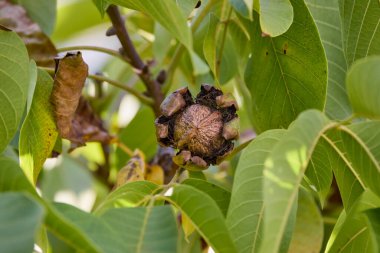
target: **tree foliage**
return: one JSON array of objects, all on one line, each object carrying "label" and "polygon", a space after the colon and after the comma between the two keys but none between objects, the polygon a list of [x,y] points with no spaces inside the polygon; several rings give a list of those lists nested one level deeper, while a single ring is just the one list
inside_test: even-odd
[{"label": "tree foliage", "polygon": [[[128,252],[205,252],[209,249],[219,253],[336,252],[379,252],[380,243],[380,2],[376,0],[201,0],[76,0],[57,6],[56,1],[5,0],[0,3],[0,210],[0,249],[5,252],[93,252],[99,253]],[[240,134],[231,153],[218,159],[218,164],[201,171],[188,171],[176,165],[172,158],[179,155],[180,151],[157,145],[154,119],[162,115],[160,105],[168,94],[186,85],[193,94],[198,93],[203,83],[207,83],[226,93],[232,93],[239,104]],[[77,41],[88,41],[83,46]]]}]

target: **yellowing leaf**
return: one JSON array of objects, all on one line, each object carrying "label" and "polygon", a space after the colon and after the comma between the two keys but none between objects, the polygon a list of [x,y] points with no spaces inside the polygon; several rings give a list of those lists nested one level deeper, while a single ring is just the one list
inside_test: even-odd
[{"label": "yellowing leaf", "polygon": [[195,228],[193,224],[189,218],[185,213],[182,213],[181,216],[182,222],[182,226],[184,233],[186,241],[187,239],[188,241],[188,237],[195,231]]},{"label": "yellowing leaf", "polygon": [[154,183],[161,185],[164,183],[164,172],[161,166],[157,165],[152,165],[148,167],[145,174],[145,179]]},{"label": "yellowing leaf", "polygon": [[119,172],[117,176],[116,185],[115,183],[115,188],[117,188],[129,182],[140,181],[144,180],[145,164],[145,158],[144,154],[140,151],[139,150],[135,150],[134,154],[130,160],[128,162]]}]

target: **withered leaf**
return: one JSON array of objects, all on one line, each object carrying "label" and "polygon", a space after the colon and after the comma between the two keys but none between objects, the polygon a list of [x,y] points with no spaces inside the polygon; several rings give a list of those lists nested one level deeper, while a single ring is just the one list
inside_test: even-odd
[{"label": "withered leaf", "polygon": [[62,138],[66,138],[75,142],[82,143],[81,138],[76,136],[72,128],[72,123],[78,106],[82,91],[88,72],[88,66],[83,60],[81,53],[77,52],[76,54],[69,53],[64,57],[60,59],[56,59],[56,67],[53,90],[51,95],[51,99],[55,109],[55,115],[59,132]]},{"label": "withered leaf", "polygon": [[54,45],[51,41],[48,36],[43,33],[38,24],[32,21],[27,14],[25,9],[22,6],[13,4],[8,0],[0,0],[0,24],[1,26],[14,31],[21,37],[25,44],[29,53],[29,57],[36,61],[38,66],[54,67],[54,58],[57,54],[57,51]]},{"label": "withered leaf", "polygon": [[75,112],[74,118],[72,122],[72,132],[74,135],[72,141],[78,140],[78,144],[83,144],[84,142],[88,142],[95,141],[103,143],[108,143],[113,138],[109,134],[107,130],[104,128],[102,120],[94,113],[88,101],[82,96],[80,98],[78,106]]}]

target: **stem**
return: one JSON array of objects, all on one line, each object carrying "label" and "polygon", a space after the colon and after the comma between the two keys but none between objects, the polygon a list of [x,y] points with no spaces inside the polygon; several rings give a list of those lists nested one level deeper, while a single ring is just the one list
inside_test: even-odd
[{"label": "stem", "polygon": [[227,18],[228,19],[220,21],[224,24],[224,28],[222,36],[221,44],[220,49],[216,62],[216,76],[219,77],[220,73],[220,68],[223,54],[227,33],[229,21],[231,17],[232,11],[232,7],[229,7],[228,14],[227,13]]},{"label": "stem", "polygon": [[130,148],[120,141],[119,139],[115,138],[112,142],[116,144],[121,150],[131,157],[132,157],[134,153],[133,152]]},{"label": "stem", "polygon": [[[143,103],[149,105],[153,105],[153,100],[150,98],[142,94],[138,91],[131,87],[127,86],[120,82],[106,77],[105,76],[95,75],[90,74],[88,77],[94,80],[107,82],[108,83],[113,86],[117,87],[126,91],[135,96]],[[55,70],[51,68],[42,67],[38,67],[41,69],[46,71],[51,74],[55,74]]]},{"label": "stem", "polygon": [[161,114],[160,109],[160,105],[164,97],[159,83],[153,78],[148,65],[146,65],[140,57],[135,48],[131,40],[127,30],[123,19],[120,14],[118,7],[114,5],[110,5],[107,10],[108,15],[116,32],[116,34],[121,44],[123,49],[123,53],[127,56],[130,61],[129,62],[134,68],[138,70],[137,73],[140,78],[146,86],[149,96],[153,98],[153,102],[152,108],[154,111],[156,116],[159,116]]},{"label": "stem", "polygon": [[110,49],[101,47],[93,46],[73,46],[69,47],[66,47],[57,49],[58,53],[63,52],[79,50],[88,50],[100,52],[113,56],[122,60],[125,61],[129,62],[129,59],[128,59],[122,55],[117,51]]},{"label": "stem", "polygon": [[[185,47],[181,44],[178,44],[176,48],[170,63],[169,64],[168,70],[167,72],[168,76],[166,81],[162,88],[163,93],[165,94],[170,90],[175,70],[177,67],[184,51],[185,51]],[[194,18],[192,23],[191,24],[191,29],[193,33],[197,30],[203,20],[213,6],[214,4],[217,0],[209,0],[202,10],[201,9],[197,16]]]}]

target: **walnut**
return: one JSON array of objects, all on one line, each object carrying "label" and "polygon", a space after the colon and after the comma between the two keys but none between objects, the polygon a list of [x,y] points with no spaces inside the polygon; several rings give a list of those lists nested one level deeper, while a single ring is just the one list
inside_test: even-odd
[{"label": "walnut", "polygon": [[202,170],[207,168],[211,164],[216,164],[222,160],[233,148],[233,140],[237,139],[239,135],[239,120],[236,113],[237,105],[233,97],[229,94],[225,94],[220,90],[206,84],[201,86],[201,91],[194,100],[186,87],[178,90],[169,95],[163,102],[161,106],[162,115],[155,121],[157,139],[160,144],[164,146],[169,146],[180,150],[173,159],[176,164],[190,170]]}]

